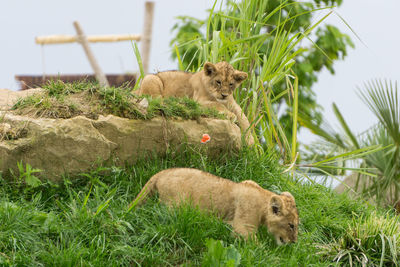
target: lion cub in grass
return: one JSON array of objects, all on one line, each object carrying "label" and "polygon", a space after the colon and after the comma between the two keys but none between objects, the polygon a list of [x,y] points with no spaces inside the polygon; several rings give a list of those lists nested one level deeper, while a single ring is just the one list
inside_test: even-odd
[{"label": "lion cub in grass", "polygon": [[148,197],[158,193],[160,201],[165,203],[170,206],[174,205],[178,205],[183,202],[188,201],[201,209],[214,212],[232,226],[235,232],[241,235],[246,239],[254,235],[260,225],[266,225],[270,233],[275,237],[277,244],[283,244],[297,241],[299,219],[294,197],[288,192],[283,192],[280,196],[274,193],[264,189],[255,182],[249,180],[238,183],[196,169],[184,168],[175,168],[162,171],[151,177],[134,201],[138,205],[143,204]]},{"label": "lion cub in grass", "polygon": [[182,97],[186,96],[193,99],[198,102],[203,106],[216,108],[219,112],[223,113],[230,119],[237,122],[243,132],[247,132],[246,136],[246,140],[249,145],[254,144],[254,139],[249,130],[249,122],[239,105],[235,101],[232,94],[235,89],[248,77],[247,73],[236,70],[227,62],[221,62],[214,64],[206,62],[202,71],[195,73],[191,73],[179,71],[169,71],[146,75],[143,80],[139,91],[139,95],[146,94],[146,95],[167,97]]}]

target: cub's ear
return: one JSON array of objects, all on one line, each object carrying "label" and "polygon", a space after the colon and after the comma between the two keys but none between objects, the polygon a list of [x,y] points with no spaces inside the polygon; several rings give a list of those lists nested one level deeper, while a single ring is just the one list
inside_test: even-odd
[{"label": "cub's ear", "polygon": [[239,71],[236,70],[233,75],[233,77],[238,83],[242,83],[243,81],[247,79],[248,75],[247,73]]},{"label": "cub's ear", "polygon": [[289,192],[282,192],[281,194],[282,196],[286,196],[292,198],[294,201],[294,199],[293,195]]},{"label": "cub's ear", "polygon": [[213,66],[215,65],[209,62],[206,62],[204,65],[204,71],[207,76],[211,76],[217,72],[215,71],[217,71],[215,66]]},{"label": "cub's ear", "polygon": [[271,209],[273,214],[278,215],[281,211],[283,207],[283,202],[280,196],[273,196],[270,201],[270,203]]},{"label": "cub's ear", "polygon": [[245,184],[254,186],[260,188],[262,188],[260,185],[255,182],[251,180],[245,180],[241,182],[241,184]]}]

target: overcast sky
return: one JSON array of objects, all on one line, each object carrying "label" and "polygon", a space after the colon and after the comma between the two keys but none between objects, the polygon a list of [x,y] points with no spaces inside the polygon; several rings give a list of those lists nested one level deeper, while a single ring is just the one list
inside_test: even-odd
[{"label": "overcast sky", "polygon": [[[0,33],[2,37],[0,44],[0,88],[9,88],[15,90],[19,88],[14,79],[15,74],[42,74],[43,70],[48,74],[91,73],[91,69],[81,47],[77,44],[51,45],[42,47],[34,43],[35,36],[59,34],[76,34],[71,22],[78,20],[87,35],[93,34],[142,33],[145,0],[128,1],[124,0],[85,0],[56,1],[52,0],[21,0],[17,1],[3,0],[0,16]],[[332,76],[325,70],[319,76],[319,81],[314,87],[319,102],[325,109],[325,116],[336,124],[331,107],[332,102],[336,102],[354,132],[361,132],[374,123],[375,119],[356,94],[356,87],[366,81],[377,78],[399,79],[400,70],[398,66],[400,59],[399,41],[400,37],[398,33],[400,0],[343,0],[343,5],[336,10],[351,26],[361,38],[365,45],[358,41],[344,23],[333,13],[327,21],[351,35],[356,45],[356,49],[350,51],[345,61],[335,63],[336,75]],[[202,18],[206,17],[206,10],[212,6],[213,0],[160,0],[156,2],[150,65],[150,71],[173,69],[177,66],[170,58],[169,43],[172,37],[170,30],[175,23],[175,16],[186,15]],[[92,44],[93,51],[104,73],[118,73],[133,72],[137,70],[136,60],[130,42],[117,43]],[[300,136],[306,142],[314,138],[304,130]],[[319,13],[320,17],[327,13]]]}]

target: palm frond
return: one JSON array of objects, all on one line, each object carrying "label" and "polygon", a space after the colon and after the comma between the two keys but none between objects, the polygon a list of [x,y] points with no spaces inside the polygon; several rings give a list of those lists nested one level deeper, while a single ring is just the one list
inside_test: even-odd
[{"label": "palm frond", "polygon": [[399,98],[397,86],[397,82],[377,80],[368,82],[364,85],[366,90],[365,91],[359,90],[359,94],[361,98],[378,119],[388,132],[393,139],[396,144],[396,146],[400,146],[400,115]]}]

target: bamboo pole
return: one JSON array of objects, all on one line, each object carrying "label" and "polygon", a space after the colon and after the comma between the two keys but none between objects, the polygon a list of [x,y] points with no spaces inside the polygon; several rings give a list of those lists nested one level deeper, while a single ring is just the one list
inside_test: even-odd
[{"label": "bamboo pole", "polygon": [[154,2],[149,1],[145,3],[145,8],[144,25],[142,39],[141,50],[141,54],[143,65],[143,69],[146,75],[148,72],[149,68],[150,50],[151,46],[152,26],[154,10]]},{"label": "bamboo pole", "polygon": [[[127,34],[112,34],[108,35],[93,35],[87,36],[87,40],[89,43],[104,42],[108,42],[131,41],[140,41],[141,39],[141,35]],[[78,42],[78,37],[74,35],[52,35],[48,36],[39,36],[35,38],[36,45],[37,44],[45,45],[50,44],[56,44],[71,43]]]},{"label": "bamboo pole", "polygon": [[108,87],[109,87],[109,84],[106,77],[102,71],[95,58],[90,48],[89,43],[78,21],[74,21],[73,24],[77,33],[77,39],[80,44],[81,44],[90,63],[93,70],[94,70],[96,78],[99,82],[101,86]]}]

